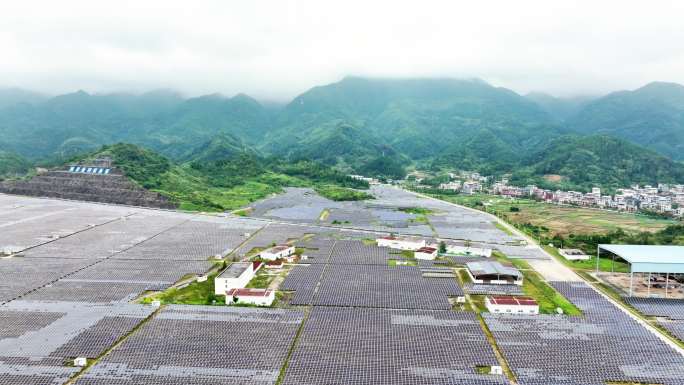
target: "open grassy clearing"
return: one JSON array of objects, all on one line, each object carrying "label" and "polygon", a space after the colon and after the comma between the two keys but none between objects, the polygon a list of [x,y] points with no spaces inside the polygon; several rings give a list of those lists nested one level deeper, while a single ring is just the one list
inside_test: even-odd
[{"label": "open grassy clearing", "polygon": [[[543,245],[542,248],[548,253],[554,256],[562,263],[574,270],[587,271],[596,271],[596,256],[591,256],[589,260],[581,261],[572,261],[568,260],[561,255],[556,248],[547,245]],[[599,271],[610,272],[610,271],[627,273],[629,270],[629,264],[623,261],[617,259],[614,261],[609,257],[601,256],[599,263]]]},{"label": "open grassy clearing", "polygon": [[206,281],[202,282],[195,281],[184,287],[180,288],[172,287],[162,292],[147,296],[141,300],[142,303],[149,304],[156,300],[160,301],[163,304],[177,304],[200,305],[221,305],[225,304],[225,296],[216,296],[214,293],[214,282],[218,273],[214,273],[209,275]]},{"label": "open grassy clearing", "polygon": [[573,304],[552,287],[525,261],[521,259],[510,259],[498,252],[494,252],[493,255],[498,261],[510,263],[522,272],[523,276],[523,292],[528,296],[532,297],[538,302],[540,313],[547,314],[556,314],[556,309],[561,308],[564,314],[572,316],[581,315],[581,311]]},{"label": "open grassy clearing", "polygon": [[417,266],[417,262],[412,260],[403,260],[389,259],[388,262],[388,266],[392,267],[403,266]]},{"label": "open grassy clearing", "polygon": [[448,195],[432,194],[436,198],[462,205],[488,211],[506,219],[509,223],[518,224],[528,223],[537,226],[542,226],[548,229],[552,235],[558,235],[606,233],[616,230],[620,228],[629,232],[647,231],[654,232],[664,229],[668,225],[678,223],[672,220],[653,218],[649,216],[586,208],[554,205],[527,199],[511,199],[485,194],[463,195]]}]

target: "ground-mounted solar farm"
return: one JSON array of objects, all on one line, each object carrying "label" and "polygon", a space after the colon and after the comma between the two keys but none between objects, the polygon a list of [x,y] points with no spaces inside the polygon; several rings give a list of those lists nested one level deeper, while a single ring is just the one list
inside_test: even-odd
[{"label": "ground-mounted solar farm", "polygon": [[[622,307],[534,245],[526,245],[522,237],[502,231],[486,215],[389,187],[373,186],[373,201],[332,202],[307,189],[290,189],[280,195],[253,204],[246,217],[227,214],[213,215],[69,201],[0,195],[0,384],[152,385],[157,384],[534,384],[604,385],[611,384],[684,384],[684,354],[674,338],[684,339],[684,301],[675,299],[627,298],[632,310]],[[228,299],[228,289],[218,290],[219,279],[239,281],[246,292],[276,293],[270,306],[255,306]],[[561,314],[545,305],[559,298],[577,307],[579,315]],[[524,302],[539,303],[539,314],[523,314],[514,309]],[[655,319],[665,335],[638,320],[630,311]],[[289,253],[275,259],[266,256],[290,248]],[[420,249],[401,247],[420,242]],[[382,239],[400,246],[382,246]],[[487,267],[505,264],[492,272]]]}]

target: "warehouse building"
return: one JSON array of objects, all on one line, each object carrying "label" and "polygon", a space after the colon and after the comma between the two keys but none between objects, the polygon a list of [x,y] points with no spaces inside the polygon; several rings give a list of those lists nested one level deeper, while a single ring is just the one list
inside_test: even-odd
[{"label": "warehouse building", "polygon": [[470,277],[475,284],[508,284],[523,285],[523,276],[521,272],[513,267],[505,266],[498,262],[488,261],[480,261],[476,262],[470,262],[466,264]]}]

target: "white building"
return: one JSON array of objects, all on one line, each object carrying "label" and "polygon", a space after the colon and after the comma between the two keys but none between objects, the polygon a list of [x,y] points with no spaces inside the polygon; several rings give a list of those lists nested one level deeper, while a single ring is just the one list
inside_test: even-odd
[{"label": "white building", "polygon": [[539,305],[535,300],[529,297],[519,297],[497,296],[488,296],[485,300],[485,305],[490,313],[517,314],[539,314]]},{"label": "white building", "polygon": [[260,253],[260,257],[265,260],[274,260],[284,258],[289,256],[295,253],[295,247],[285,244],[281,245],[275,246],[265,250]]},{"label": "white building", "polygon": [[578,249],[559,249],[559,252],[565,259],[570,260],[589,260],[591,257],[580,250]]},{"label": "white building", "polygon": [[393,249],[406,250],[412,250],[414,251],[426,246],[426,241],[421,239],[400,238],[389,236],[376,239],[377,245],[380,247],[388,247]]},{"label": "white building", "polygon": [[417,259],[429,260],[433,260],[437,257],[438,253],[437,249],[433,247],[429,247],[425,246],[427,247],[422,247],[415,251],[413,256]]},{"label": "white building", "polygon": [[275,293],[273,290],[261,289],[249,289],[242,288],[238,289],[233,289],[226,293],[226,304],[250,304],[260,306],[270,306],[275,299]]},{"label": "white building", "polygon": [[215,280],[215,295],[226,295],[227,292],[233,289],[244,288],[255,275],[256,271],[261,267],[261,263],[257,262],[234,262],[220,273]]},{"label": "white building", "polygon": [[447,245],[446,250],[447,254],[466,255],[480,256],[488,258],[491,257],[492,249],[486,248],[479,248],[462,246],[452,245]]}]

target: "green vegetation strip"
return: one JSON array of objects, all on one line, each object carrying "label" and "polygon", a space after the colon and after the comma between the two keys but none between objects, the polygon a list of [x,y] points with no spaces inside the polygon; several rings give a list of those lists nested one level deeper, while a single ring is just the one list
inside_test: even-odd
[{"label": "green vegetation strip", "polygon": [[317,193],[324,197],[334,201],[358,201],[363,200],[374,199],[374,196],[370,194],[363,191],[356,190],[349,188],[342,187],[331,185],[318,185],[314,187],[314,188]]},{"label": "green vegetation strip", "polygon": [[95,365],[102,359],[119,346],[129,337],[155,316],[160,311],[162,307],[159,307],[147,317],[140,322],[132,329],[121,337],[112,345],[107,349],[98,357],[92,359],[88,359],[86,366],[82,368],[79,372],[75,373],[64,385],[70,385],[75,384],[77,380],[85,374],[89,369]]},{"label": "green vegetation strip", "polygon": [[310,315],[311,310],[310,306],[304,309],[304,316],[302,321],[296,333],[293,341],[288,352],[285,360],[280,370],[280,372],[275,385],[279,385],[283,383],[290,360],[292,355],[295,350],[302,333],[305,325]]}]

